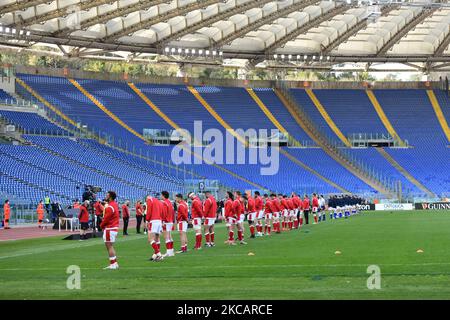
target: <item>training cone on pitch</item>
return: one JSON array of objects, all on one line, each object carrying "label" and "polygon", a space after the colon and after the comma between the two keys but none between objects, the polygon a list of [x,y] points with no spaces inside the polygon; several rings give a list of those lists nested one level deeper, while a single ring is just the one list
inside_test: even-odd
[{"label": "training cone on pitch", "polygon": [[419,249],[415,252],[418,253],[423,253],[425,252],[421,249]]},{"label": "training cone on pitch", "polygon": [[252,252],[249,252],[248,255],[249,256],[253,256],[256,255]]},{"label": "training cone on pitch", "polygon": [[337,250],[336,252],[335,250],[335,255],[340,255],[343,253],[341,251]]}]

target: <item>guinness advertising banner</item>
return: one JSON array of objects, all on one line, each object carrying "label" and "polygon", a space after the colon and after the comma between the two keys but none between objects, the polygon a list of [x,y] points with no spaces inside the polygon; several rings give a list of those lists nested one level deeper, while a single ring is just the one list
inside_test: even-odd
[{"label": "guinness advertising banner", "polygon": [[437,202],[431,203],[425,202],[423,203],[416,203],[415,205],[415,209],[418,210],[450,210],[450,202]]}]

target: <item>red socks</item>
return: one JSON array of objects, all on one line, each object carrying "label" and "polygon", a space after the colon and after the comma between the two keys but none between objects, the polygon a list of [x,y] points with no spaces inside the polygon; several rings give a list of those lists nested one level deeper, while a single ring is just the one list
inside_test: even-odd
[{"label": "red socks", "polygon": [[234,232],[233,231],[229,231],[229,239],[227,240],[231,241],[234,241]]},{"label": "red socks", "polygon": [[303,224],[303,218],[300,218],[300,221],[299,226],[301,227]]},{"label": "red socks", "polygon": [[153,249],[155,254],[158,254],[160,252],[159,247],[159,246],[156,242],[152,241],[151,244],[151,245]]},{"label": "red socks", "polygon": [[238,231],[238,240],[241,241],[243,240],[243,232],[239,230]]},{"label": "red socks", "polygon": [[202,235],[201,233],[197,233],[196,236],[196,243],[195,248],[201,248],[202,239]]},{"label": "red socks", "polygon": [[314,222],[317,223],[318,223],[318,219],[317,215],[314,215]]},{"label": "red socks", "polygon": [[173,249],[173,241],[167,241],[166,244],[166,249]]},{"label": "red socks", "polygon": [[214,243],[214,239],[215,233],[213,232],[211,233],[210,234],[210,241],[213,245]]},{"label": "red socks", "polygon": [[250,227],[250,232],[253,237],[255,234],[255,228],[252,224]]},{"label": "red socks", "polygon": [[209,233],[205,233],[205,240],[207,244],[210,243],[210,234]]}]

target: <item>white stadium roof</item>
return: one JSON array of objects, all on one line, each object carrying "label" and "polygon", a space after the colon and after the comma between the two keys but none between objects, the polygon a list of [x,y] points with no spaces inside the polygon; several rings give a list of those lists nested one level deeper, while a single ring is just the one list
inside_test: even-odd
[{"label": "white stadium roof", "polygon": [[32,48],[37,45],[57,48],[63,55],[78,56],[95,56],[136,57],[151,54],[158,54],[169,58],[174,56],[248,59],[258,63],[267,60],[305,61],[312,58],[337,62],[386,62],[417,63],[444,63],[450,61],[450,6],[446,3],[418,2],[352,2],[309,0],[171,0],[0,0],[0,46]]}]

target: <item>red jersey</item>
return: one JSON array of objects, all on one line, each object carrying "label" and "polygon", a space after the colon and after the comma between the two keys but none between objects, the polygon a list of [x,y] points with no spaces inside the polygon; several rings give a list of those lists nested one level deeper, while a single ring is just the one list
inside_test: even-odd
[{"label": "red jersey", "polygon": [[118,228],[119,226],[119,211],[118,204],[114,201],[109,202],[105,207],[105,212],[104,217],[101,224],[101,229],[112,228]]},{"label": "red jersey", "polygon": [[263,209],[263,201],[261,197],[260,196],[256,196],[258,197],[255,197],[255,209],[258,213],[259,212]]},{"label": "red jersey", "polygon": [[233,213],[236,218],[238,218],[241,213],[243,213],[243,210],[241,201],[239,199],[235,199],[233,202],[232,207]]},{"label": "red jersey", "polygon": [[310,203],[309,198],[305,198],[303,201],[303,206],[302,204],[303,210],[309,210],[310,208]]},{"label": "red jersey", "polygon": [[181,201],[178,205],[177,210],[177,221],[179,222],[184,221],[188,221],[188,206],[186,202],[185,201]]},{"label": "red jersey", "polygon": [[233,201],[231,199],[227,199],[224,205],[225,211],[225,216],[226,218],[231,217],[237,217],[234,215],[233,206]]},{"label": "red jersey", "polygon": [[168,199],[164,199],[163,202],[164,208],[163,213],[163,221],[167,223],[173,223],[175,218],[175,213],[172,202]]},{"label": "red jersey", "polygon": [[161,201],[160,202],[157,198],[151,197],[147,197],[146,202],[147,211],[146,212],[146,221],[158,220],[162,220],[162,211],[163,207]]},{"label": "red jersey", "polygon": [[122,206],[122,217],[125,219],[130,217],[129,210],[128,206],[124,204]]},{"label": "red jersey", "polygon": [[319,202],[317,197],[313,197],[312,202],[312,207],[317,207],[315,208],[319,207]]},{"label": "red jersey", "polygon": [[204,209],[204,214],[206,218],[216,218],[217,208],[217,203],[214,197],[212,196],[211,196],[205,200]]},{"label": "red jersey", "polygon": [[287,204],[287,199],[285,198],[283,198],[280,200],[281,210],[289,209],[288,202]]},{"label": "red jersey", "polygon": [[136,216],[142,216],[143,214],[143,208],[141,204],[139,202],[138,205],[137,203],[135,207],[136,211]]},{"label": "red jersey", "polygon": [[292,199],[289,198],[286,200],[287,204],[289,210],[294,210],[295,208],[295,207],[294,203]]},{"label": "red jersey", "polygon": [[84,206],[80,206],[80,211],[78,217],[78,218],[81,223],[88,223],[89,221],[89,214],[87,208]]},{"label": "red jersey", "polygon": [[279,200],[275,198],[271,201],[273,208],[274,212],[281,212],[282,208],[282,206]]},{"label": "red jersey", "polygon": [[301,211],[302,207],[302,202],[298,196],[294,196],[292,199],[293,203],[294,203],[294,207],[300,209]]},{"label": "red jersey", "polygon": [[203,216],[203,212],[202,203],[199,197],[195,197],[192,203],[191,208],[191,217],[194,218],[202,218]]},{"label": "red jersey", "polygon": [[265,213],[272,213],[274,212],[272,202],[270,199],[267,199],[265,205]]},{"label": "red jersey", "polygon": [[93,206],[95,211],[95,215],[98,216],[103,215],[104,208],[102,204],[99,202],[95,202]]},{"label": "red jersey", "polygon": [[247,212],[250,213],[256,212],[255,205],[255,200],[252,196],[248,197],[247,208]]}]

